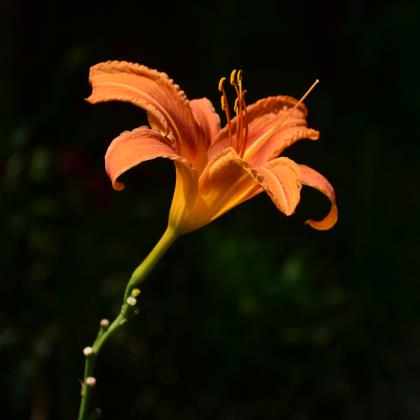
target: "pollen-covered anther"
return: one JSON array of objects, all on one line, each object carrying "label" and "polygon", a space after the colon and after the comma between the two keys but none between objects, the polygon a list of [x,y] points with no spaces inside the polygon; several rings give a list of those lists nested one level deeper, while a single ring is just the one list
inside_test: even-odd
[{"label": "pollen-covered anther", "polygon": [[232,141],[232,137],[231,116],[228,102],[226,93],[223,85],[227,77],[223,77],[219,80],[218,89],[222,94],[221,99],[221,107],[224,112],[225,110],[225,113],[227,121],[229,136],[229,141],[231,145]]},{"label": "pollen-covered anther", "polygon": [[[228,137],[230,146],[234,148],[239,155],[243,157],[247,142],[248,136],[248,122],[245,98],[245,92],[242,87],[242,70],[233,69],[229,78],[230,85],[234,88],[236,96],[233,108],[236,115],[235,123],[233,124],[231,116],[226,93],[223,85],[226,79],[225,77],[222,77],[219,82],[218,89],[222,93],[221,102],[221,107],[226,116],[228,129]],[[235,133],[232,132],[235,128]]]},{"label": "pollen-covered anther", "polygon": [[235,84],[235,78],[237,71],[235,68],[234,70],[232,70],[230,77],[230,83],[233,87]]},{"label": "pollen-covered anther", "polygon": [[236,80],[240,90],[242,91],[242,70],[238,70]]}]

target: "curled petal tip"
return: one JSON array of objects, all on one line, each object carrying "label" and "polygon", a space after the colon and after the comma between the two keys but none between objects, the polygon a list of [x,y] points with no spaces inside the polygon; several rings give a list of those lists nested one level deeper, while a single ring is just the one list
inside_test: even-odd
[{"label": "curled petal tip", "polygon": [[305,223],[306,224],[317,230],[321,231],[325,231],[330,229],[335,226],[336,223],[338,219],[338,210],[337,206],[333,203],[329,212],[325,218],[319,221],[314,220],[310,219],[306,220]]},{"label": "curled petal tip", "polygon": [[89,95],[91,96],[85,98],[84,100],[90,104],[95,104],[99,102],[99,101],[94,98],[93,95]]},{"label": "curled petal tip", "polygon": [[316,189],[325,195],[330,200],[331,206],[329,212],[323,219],[318,221],[310,219],[308,219],[305,223],[317,230],[329,230],[336,224],[338,217],[338,210],[334,190],[332,186],[326,178],[313,169],[305,165],[299,165],[301,170],[299,179],[302,185],[306,185]]},{"label": "curled petal tip", "polygon": [[121,191],[125,189],[125,184],[117,181],[114,181],[112,184],[114,190],[117,191]]}]

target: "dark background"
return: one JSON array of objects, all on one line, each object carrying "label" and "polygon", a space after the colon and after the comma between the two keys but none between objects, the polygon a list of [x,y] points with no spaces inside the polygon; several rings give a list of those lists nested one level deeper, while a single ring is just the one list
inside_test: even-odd
[{"label": "dark background", "polygon": [[300,97],[316,77],[322,81],[307,101],[310,126],[321,130],[320,142],[299,142],[285,154],[324,173],[336,189],[340,213],[339,224],[329,232],[315,232],[303,224],[307,217],[319,217],[328,210],[327,200],[314,191],[304,190],[297,214],[288,218],[279,213],[265,194],[239,206],[214,223],[178,240],[143,286],[141,314],[108,343],[99,357],[95,401],[104,410],[103,419],[174,419],[407,420],[420,418],[420,291],[418,229],[419,209],[419,135],[417,129],[420,63],[420,2],[342,1],[328,4],[275,1],[237,1],[173,2],[169,8],[162,2],[76,2],[6,0],[1,3],[0,130],[0,403],[2,420],[76,419],[82,370],[82,348],[93,341],[99,319],[116,315],[126,280],[165,228],[174,182],[173,163],[153,160],[126,175],[127,189],[120,193],[113,192],[103,169],[103,156],[109,142],[121,132],[146,123],[144,112],[128,104],[112,103],[91,106],[82,99],[89,95],[88,72],[90,65],[109,59],[123,59],[142,63],[169,73],[191,98],[206,96],[219,104],[218,79],[235,68],[243,68],[249,103],[275,93]]}]

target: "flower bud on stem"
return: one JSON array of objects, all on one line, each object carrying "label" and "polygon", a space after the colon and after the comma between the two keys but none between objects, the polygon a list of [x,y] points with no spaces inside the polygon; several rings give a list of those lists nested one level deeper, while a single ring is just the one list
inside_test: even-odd
[{"label": "flower bud on stem", "polygon": [[[97,356],[103,345],[116,330],[123,325],[134,315],[138,313],[137,303],[140,292],[137,286],[145,279],[156,264],[176,239],[177,235],[173,229],[168,228],[155,246],[149,254],[135,270],[130,279],[125,290],[123,303],[120,312],[111,324],[107,319],[100,320],[100,327],[96,338],[92,346],[85,347],[82,352],[85,356],[85,363],[83,381],[81,384],[81,399],[79,411],[78,420],[87,420],[91,418],[88,412],[93,390],[97,380],[93,374]],[[91,414],[95,415],[95,411]]]}]

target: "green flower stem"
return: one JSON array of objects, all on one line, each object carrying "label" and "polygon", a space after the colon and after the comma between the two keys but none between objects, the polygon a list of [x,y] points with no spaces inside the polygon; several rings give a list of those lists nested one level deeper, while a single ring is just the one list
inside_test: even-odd
[{"label": "green flower stem", "polygon": [[122,325],[127,321],[127,305],[124,305],[120,313],[108,328],[101,327],[92,347],[93,352],[90,356],[86,356],[83,381],[81,385],[81,399],[78,420],[83,420],[87,419],[88,411],[94,385],[89,385],[86,378],[93,377],[93,374],[97,356],[101,348],[107,339]]},{"label": "green flower stem", "polygon": [[155,266],[160,259],[174,242],[178,236],[176,232],[169,226],[168,227],[161,238],[149,254],[143,261],[134,271],[127,285],[126,290],[124,296],[124,300],[123,304],[125,304],[126,300],[129,296],[133,288],[137,287],[148,275]]},{"label": "green flower stem", "polygon": [[81,399],[79,411],[78,420],[86,420],[96,418],[95,412],[89,413],[90,402],[95,383],[91,383],[90,379],[92,380],[97,357],[102,347],[111,335],[120,327],[127,322],[128,319],[137,312],[133,302],[127,303],[127,299],[134,297],[133,291],[149,274],[164,254],[177,238],[175,231],[168,227],[158,242],[152,250],[139,266],[134,271],[127,285],[124,295],[124,300],[119,314],[109,326],[104,326],[102,323],[96,338],[91,348],[91,354],[85,355],[85,363],[83,379],[81,386]]}]

